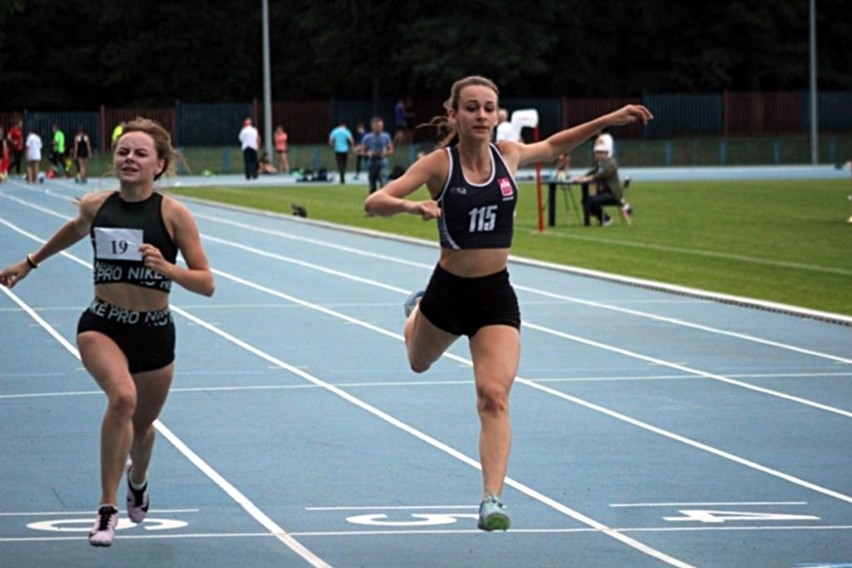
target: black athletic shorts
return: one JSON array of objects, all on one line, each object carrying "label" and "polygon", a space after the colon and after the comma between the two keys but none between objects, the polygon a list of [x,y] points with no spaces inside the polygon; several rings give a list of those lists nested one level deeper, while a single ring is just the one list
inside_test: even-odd
[{"label": "black athletic shorts", "polygon": [[490,325],[507,325],[520,330],[521,319],[518,301],[506,269],[484,277],[466,278],[453,275],[438,265],[435,269],[425,292],[419,304],[419,310],[433,325],[451,334],[473,336],[480,328]]},{"label": "black athletic shorts", "polygon": [[169,308],[152,312],[138,312],[117,307],[102,301],[96,298],[89,307],[81,316],[78,323],[77,334],[89,331],[97,331],[111,338],[127,357],[130,374],[159,369],[168,365],[175,360],[176,331]]}]

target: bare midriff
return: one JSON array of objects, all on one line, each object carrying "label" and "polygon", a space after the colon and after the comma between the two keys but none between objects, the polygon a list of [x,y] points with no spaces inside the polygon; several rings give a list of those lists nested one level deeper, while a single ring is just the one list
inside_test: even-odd
[{"label": "bare midriff", "polygon": [[161,310],[169,306],[168,293],[163,291],[144,288],[137,285],[125,283],[95,284],[95,296],[101,300],[117,307],[140,312],[151,312]]},{"label": "bare midriff", "polygon": [[486,276],[502,271],[507,265],[509,253],[509,248],[481,249],[465,249],[457,250],[442,248],[439,263],[442,268],[459,277],[470,278]]}]

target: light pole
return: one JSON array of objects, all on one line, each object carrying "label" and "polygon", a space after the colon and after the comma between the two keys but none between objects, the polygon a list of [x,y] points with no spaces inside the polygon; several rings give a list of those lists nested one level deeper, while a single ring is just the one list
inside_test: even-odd
[{"label": "light pole", "polygon": [[818,103],[817,80],[816,37],[816,9],[815,4],[816,0],[809,0],[809,13],[810,61],[810,112],[811,134],[811,161],[813,165],[818,165]]},{"label": "light pole", "polygon": [[268,0],[262,0],[262,21],[263,53],[263,97],[264,119],[263,131],[264,133],[264,144],[267,157],[272,161],[273,152],[272,137],[271,82],[269,34],[269,17]]}]

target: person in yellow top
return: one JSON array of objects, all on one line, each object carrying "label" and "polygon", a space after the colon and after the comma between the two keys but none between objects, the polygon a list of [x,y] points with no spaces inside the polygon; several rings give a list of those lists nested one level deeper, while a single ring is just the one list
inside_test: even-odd
[{"label": "person in yellow top", "polygon": [[111,135],[111,141],[113,146],[124,131],[125,121],[120,121],[114,128]]},{"label": "person in yellow top", "polygon": [[64,176],[65,170],[64,162],[65,152],[65,137],[63,131],[54,123],[52,127],[53,134],[52,147],[51,146],[50,160],[54,167],[56,174],[61,177]]}]

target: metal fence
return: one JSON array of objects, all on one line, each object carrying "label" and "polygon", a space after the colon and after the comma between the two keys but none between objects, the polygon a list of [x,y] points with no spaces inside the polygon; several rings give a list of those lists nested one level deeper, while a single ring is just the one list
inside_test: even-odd
[{"label": "metal fence", "polygon": [[[797,145],[810,132],[810,95],[806,91],[786,92],[726,92],[718,94],[647,94],[639,100],[624,98],[601,98],[503,99],[500,104],[510,111],[534,107],[539,113],[539,134],[543,138],[557,131],[585,121],[633,102],[645,104],[655,114],[655,120],[645,126],[635,124],[617,129],[618,139],[626,141],[660,142],[651,150],[660,164],[679,163],[681,155],[700,155],[702,160],[712,159],[712,163],[737,163],[742,160],[740,138],[775,138],[774,143],[764,144],[759,154],[747,158],[785,164],[787,159],[797,159],[798,152],[790,152],[791,140]],[[235,148],[243,119],[250,116],[259,124],[264,124],[263,105],[257,100],[231,103],[197,103],[177,102],[173,108],[101,108],[96,111],[57,112],[18,110],[0,111],[0,125],[7,130],[15,119],[23,118],[26,130],[35,129],[45,141],[50,140],[51,125],[57,124],[70,139],[80,126],[88,133],[96,150],[104,154],[109,148],[112,129],[119,122],[142,116],[156,120],[169,130],[176,146],[186,148]],[[283,125],[288,134],[291,145],[325,146],[330,129],[344,121],[352,128],[360,122],[368,126],[373,116],[383,116],[388,132],[394,132],[394,102],[334,100],[327,101],[279,101],[272,104],[272,125]],[[818,121],[820,134],[833,141],[821,154],[821,160],[841,159],[845,155],[847,140],[852,134],[852,92],[819,92]],[[437,133],[428,123],[432,117],[445,114],[441,100],[414,100],[410,108],[414,129],[411,140],[416,148],[427,148],[436,141]],[[712,152],[691,150],[689,145],[714,147]],[[529,142],[532,133],[525,131],[524,136]]]}]

